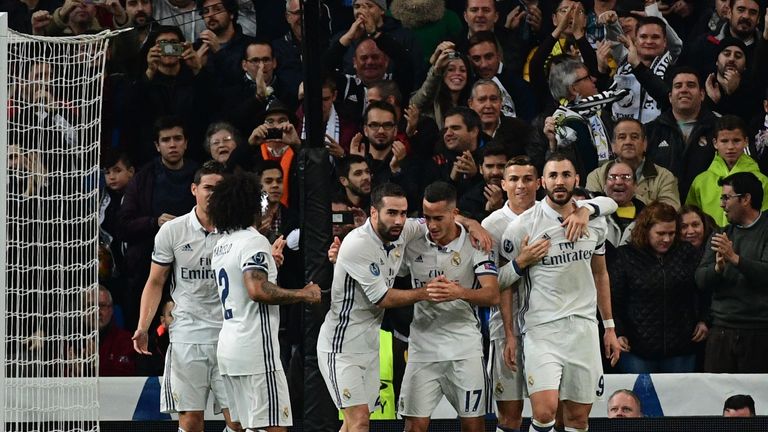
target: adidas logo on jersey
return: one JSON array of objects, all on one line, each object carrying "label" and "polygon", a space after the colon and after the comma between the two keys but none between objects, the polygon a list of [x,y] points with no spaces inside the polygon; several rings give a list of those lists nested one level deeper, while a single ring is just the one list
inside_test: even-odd
[{"label": "adidas logo on jersey", "polygon": [[193,250],[193,249],[189,243],[187,243],[182,247],[181,251],[186,252],[192,252]]},{"label": "adidas logo on jersey", "polygon": [[421,255],[420,255],[414,260],[416,261],[414,262],[423,263],[423,259]]}]

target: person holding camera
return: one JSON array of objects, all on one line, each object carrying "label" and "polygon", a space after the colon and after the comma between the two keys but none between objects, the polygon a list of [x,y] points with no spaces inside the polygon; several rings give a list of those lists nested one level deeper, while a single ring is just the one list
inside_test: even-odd
[{"label": "person holding camera", "polygon": [[273,160],[280,164],[283,174],[283,194],[280,201],[285,207],[290,207],[290,177],[295,175],[296,152],[301,145],[301,141],[294,125],[296,121],[293,113],[285,104],[278,100],[273,100],[266,108],[263,122],[254,129],[247,142],[255,147],[254,156],[257,167],[264,161]]},{"label": "person holding camera", "polygon": [[[186,40],[180,29],[174,26],[157,26],[146,43],[146,61],[143,74],[135,81],[127,92],[126,108],[127,116],[124,125],[143,125],[152,124],[160,117],[171,115],[180,117],[185,125],[189,143],[187,156],[200,164],[210,158],[203,147],[203,139],[211,117],[211,104],[213,84],[211,75],[204,67],[203,59],[209,47],[205,44],[197,51]],[[154,157],[155,151],[150,128],[136,127],[126,131],[126,142],[137,142],[135,153],[131,155],[139,167]]]}]

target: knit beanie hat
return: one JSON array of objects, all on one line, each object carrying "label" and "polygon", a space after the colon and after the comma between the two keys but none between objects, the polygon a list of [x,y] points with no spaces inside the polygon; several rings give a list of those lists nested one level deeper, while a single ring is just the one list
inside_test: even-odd
[{"label": "knit beanie hat", "polygon": [[[387,7],[386,0],[367,0],[375,4],[379,7],[384,11],[388,10],[387,9]],[[356,0],[352,3],[354,4],[361,0]]]}]

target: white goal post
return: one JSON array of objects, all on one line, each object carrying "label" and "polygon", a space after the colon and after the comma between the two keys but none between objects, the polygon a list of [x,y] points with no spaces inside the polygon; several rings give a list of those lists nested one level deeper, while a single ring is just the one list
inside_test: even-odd
[{"label": "white goal post", "polygon": [[0,14],[0,99],[6,105],[6,111],[0,120],[0,231],[0,309],[4,316],[0,324],[0,360],[2,364],[0,371],[0,431],[98,431],[98,207],[99,195],[102,94],[109,36],[115,33],[107,31],[100,34],[54,38],[25,35],[8,30],[6,14]]}]

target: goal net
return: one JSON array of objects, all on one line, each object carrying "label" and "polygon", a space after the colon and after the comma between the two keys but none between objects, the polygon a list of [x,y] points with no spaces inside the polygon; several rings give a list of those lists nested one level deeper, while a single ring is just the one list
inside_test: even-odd
[{"label": "goal net", "polygon": [[7,114],[0,122],[0,170],[3,174],[0,180],[0,226],[5,228],[0,235],[0,259],[3,294],[0,298],[4,319],[0,324],[4,342],[0,348],[2,359],[2,426],[4,431],[98,431],[98,220],[101,99],[108,33],[78,37],[44,38],[0,30],[2,101],[7,103]]}]

